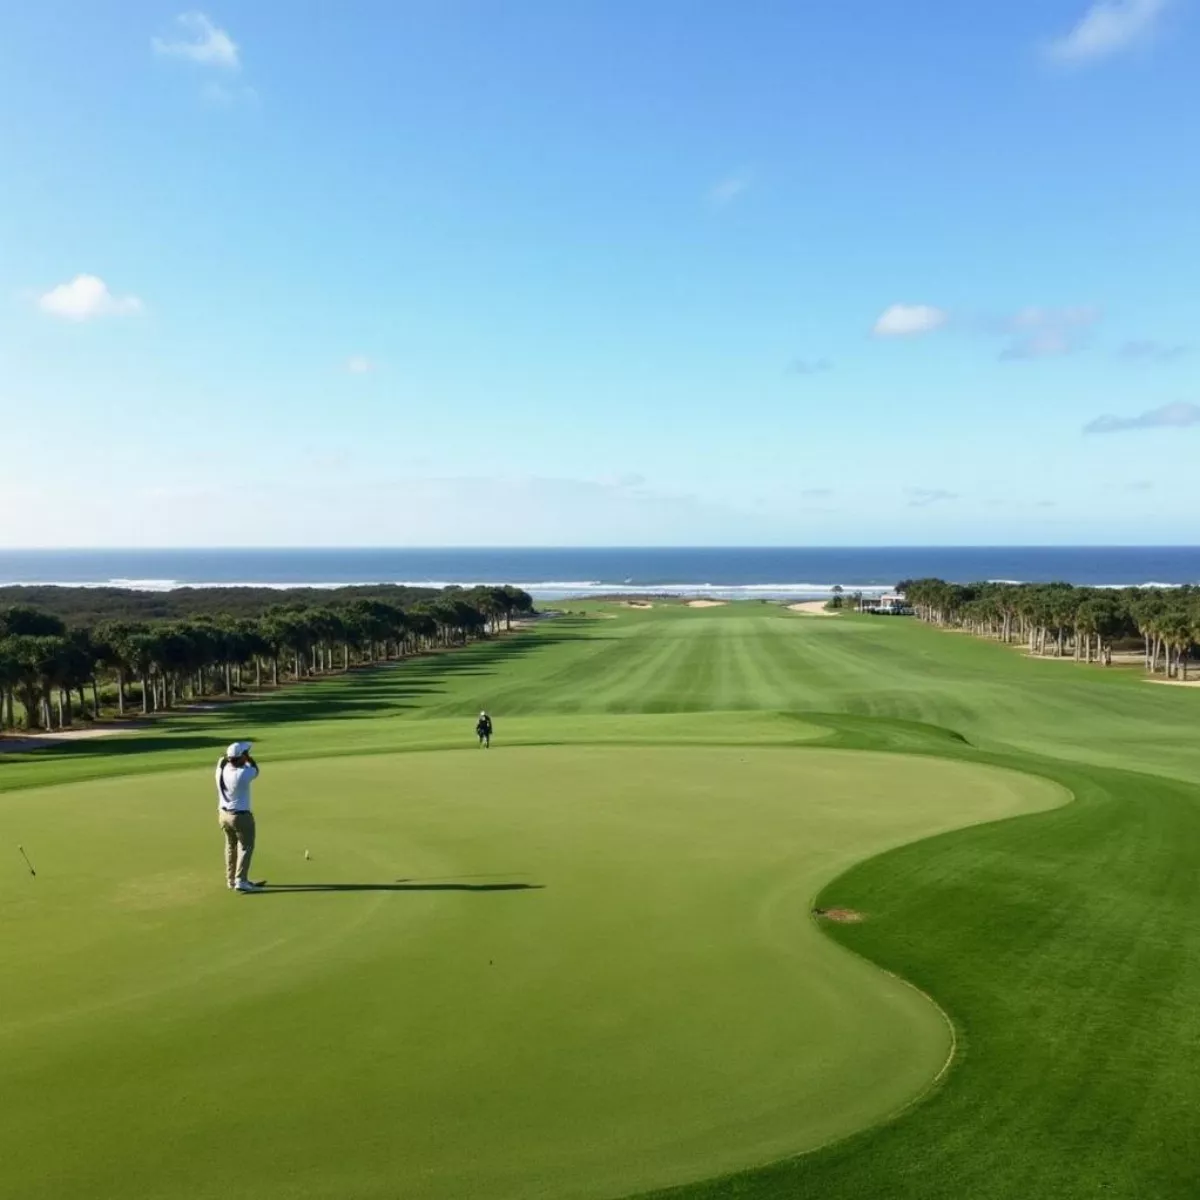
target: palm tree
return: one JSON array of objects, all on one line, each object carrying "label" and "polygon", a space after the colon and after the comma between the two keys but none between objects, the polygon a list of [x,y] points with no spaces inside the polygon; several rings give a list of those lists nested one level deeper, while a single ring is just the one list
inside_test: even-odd
[{"label": "palm tree", "polygon": [[0,728],[15,728],[14,699],[14,691],[20,679],[20,666],[17,654],[17,649],[11,638],[5,637],[0,640]]},{"label": "palm tree", "polygon": [[6,639],[10,658],[10,670],[13,676],[12,689],[21,702],[24,710],[26,727],[34,731],[50,724],[49,696],[58,672],[64,641],[63,637],[20,634]]},{"label": "palm tree", "polygon": [[1157,631],[1157,626],[1166,609],[1167,604],[1165,594],[1158,589],[1136,590],[1131,593],[1126,592],[1127,606],[1138,632],[1143,638],[1145,650],[1145,662],[1146,670],[1152,673],[1156,671],[1160,648],[1162,643]]},{"label": "palm tree", "polygon": [[144,626],[129,622],[105,622],[98,626],[95,636],[99,649],[99,660],[115,672],[118,688],[118,714],[123,716],[126,710],[128,681],[135,673],[133,663],[133,642],[144,630]]}]

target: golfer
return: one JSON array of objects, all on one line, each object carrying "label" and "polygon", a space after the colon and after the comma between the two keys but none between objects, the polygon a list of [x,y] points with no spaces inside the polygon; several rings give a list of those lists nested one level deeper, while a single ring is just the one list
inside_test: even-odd
[{"label": "golfer", "polygon": [[259,768],[250,754],[251,742],[236,742],[230,745],[218,764],[215,774],[219,808],[219,823],[226,840],[225,862],[228,888],[240,892],[255,892],[261,890],[260,885],[250,882],[248,875],[255,844],[255,821],[251,808],[251,784],[259,774]]},{"label": "golfer", "polygon": [[490,739],[492,735],[492,721],[486,711],[481,711],[476,727],[476,732],[479,739],[480,746],[490,749]]}]

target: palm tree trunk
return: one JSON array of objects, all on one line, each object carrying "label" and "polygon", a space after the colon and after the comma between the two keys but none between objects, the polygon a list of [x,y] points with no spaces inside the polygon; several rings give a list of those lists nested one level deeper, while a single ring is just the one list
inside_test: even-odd
[{"label": "palm tree trunk", "polygon": [[120,716],[124,716],[125,712],[125,674],[123,668],[118,668],[117,676],[118,678],[118,712]]}]

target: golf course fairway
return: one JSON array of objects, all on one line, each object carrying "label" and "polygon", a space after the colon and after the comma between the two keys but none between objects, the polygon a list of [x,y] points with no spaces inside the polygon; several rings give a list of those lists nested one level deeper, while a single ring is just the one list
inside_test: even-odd
[{"label": "golf course fairway", "polygon": [[[807,620],[768,605],[588,612],[478,647],[318,681],[115,737],[0,760],[0,963],[0,1195],[17,1197],[296,1198],[618,1198],[654,1191],[682,1200],[736,1197],[1187,1195],[1193,1160],[1200,932],[1193,900],[1200,806],[1188,773],[1197,698],[1096,669],[1032,663],[1007,650],[898,621]],[[211,765],[233,737],[253,738],[264,772],[255,789],[263,896],[225,891]],[[485,703],[497,721],[494,748],[473,747],[472,716]],[[812,909],[850,909],[863,920],[836,925]]]}]

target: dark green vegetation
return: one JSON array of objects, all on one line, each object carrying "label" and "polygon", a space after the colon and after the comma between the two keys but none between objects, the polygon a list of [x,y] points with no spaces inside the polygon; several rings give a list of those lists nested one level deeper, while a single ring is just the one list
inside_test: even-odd
[{"label": "dark green vegetation", "polygon": [[[288,593],[286,604],[273,589],[203,589],[156,596],[114,589],[0,588],[43,605],[17,604],[0,610],[0,730],[19,724],[30,730],[64,728],[79,720],[95,721],[111,706],[123,717],[131,704],[131,683],[136,685],[136,704],[143,714],[168,710],[201,698],[278,687],[282,681],[306,679],[440,647],[460,646],[511,625],[513,616],[530,614],[533,602],[525,592],[511,587],[450,588],[422,593],[403,588],[302,589]],[[124,620],[130,612],[151,620]]]},{"label": "dark green vegetation", "polygon": [[1145,670],[1155,674],[1161,668],[1165,678],[1187,680],[1189,663],[1200,644],[1200,587],[1101,589],[1063,585],[980,583],[964,586],[927,578],[899,585],[920,617],[939,626],[962,629],[1009,644],[1022,641],[1037,656],[1072,654],[1075,660],[1112,665],[1114,643],[1140,643]]},{"label": "dark green vegetation", "polygon": [[[1087,670],[907,621],[802,617],[760,604],[695,611],[676,606],[549,621],[509,639],[305,684],[215,712],[164,719],[146,732],[0,761],[0,823],[12,865],[0,872],[5,990],[0,1015],[0,1088],[19,1100],[0,1136],[4,1184],[19,1195],[608,1197],[777,1158],[849,1134],[799,1158],[655,1194],[687,1200],[895,1197],[1189,1197],[1195,1194],[1194,1112],[1200,1103],[1200,911],[1194,899],[1200,829],[1194,733],[1200,698],[1190,690],[1147,686],[1135,672]],[[263,871],[281,882],[388,886],[237,898],[222,892],[208,774],[219,745],[237,735],[259,739]],[[248,1112],[254,1168],[243,1178],[221,1153],[226,1093],[233,1116]],[[952,1017],[959,1037],[954,1065],[929,1092],[947,1046],[936,1008],[841,945],[917,984]],[[496,750],[403,754],[463,746],[481,706],[497,714]],[[814,902],[867,913],[863,924],[815,927],[807,912]],[[23,874],[15,843],[30,849],[40,875]]]}]

